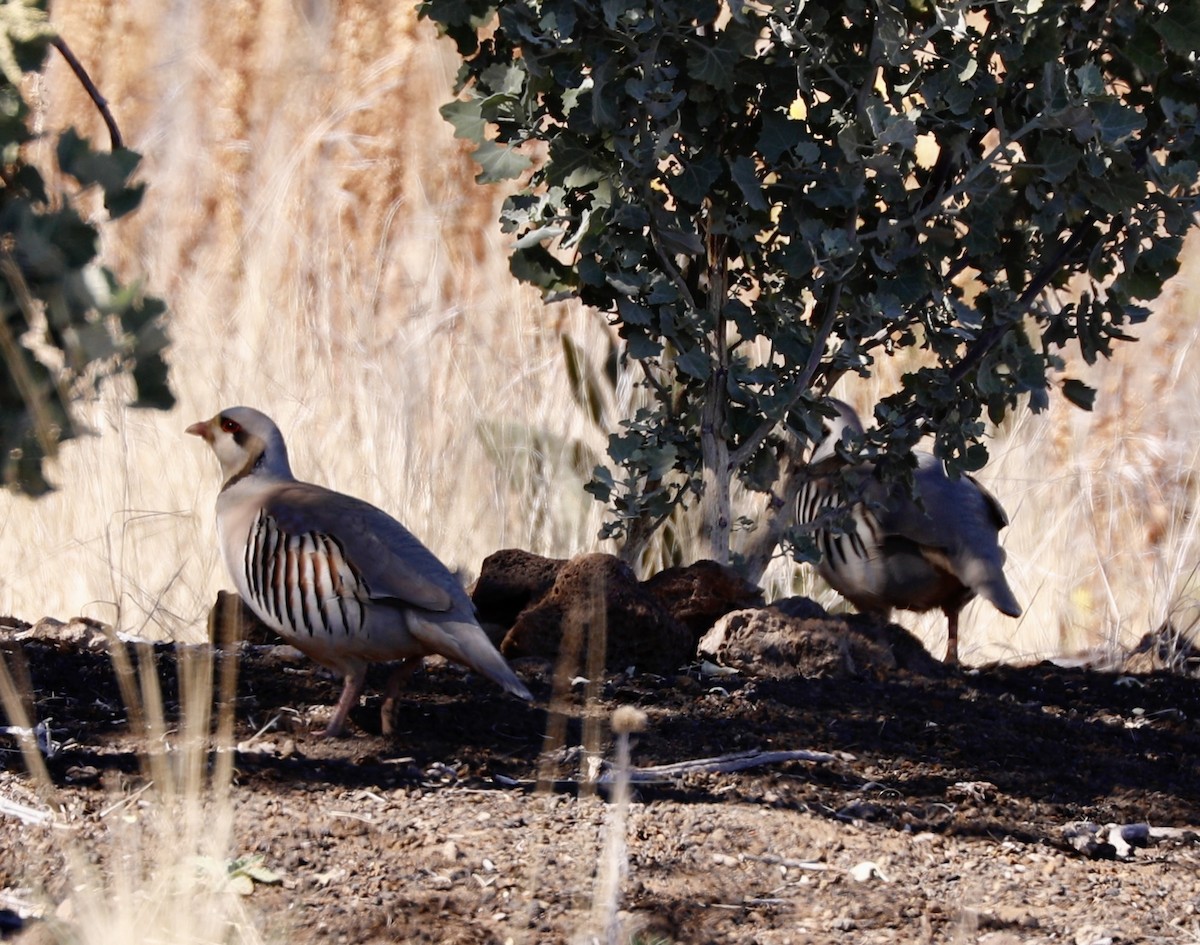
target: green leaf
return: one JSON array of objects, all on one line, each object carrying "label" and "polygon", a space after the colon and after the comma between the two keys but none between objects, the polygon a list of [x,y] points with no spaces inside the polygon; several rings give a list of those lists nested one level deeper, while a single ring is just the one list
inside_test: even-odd
[{"label": "green leaf", "polygon": [[601,502],[608,503],[611,497],[616,485],[611,473],[607,468],[600,466],[595,466],[592,478],[584,487],[585,491],[592,495]]},{"label": "green leaf", "polygon": [[486,140],[486,123],[482,116],[482,107],[479,98],[450,102],[440,107],[439,112],[446,121],[452,125],[456,137],[481,144]]},{"label": "green leaf", "polygon": [[688,44],[687,68],[693,78],[722,91],[732,91],[739,58],[735,51],[719,43],[710,45],[700,39]]},{"label": "green leaf", "polygon": [[530,168],[532,161],[510,147],[497,145],[489,141],[483,141],[472,154],[472,159],[482,168],[474,180],[481,184],[496,183],[516,178]]},{"label": "green leaf", "polygon": [[1144,130],[1146,126],[1146,117],[1132,107],[1112,102],[1098,102],[1092,107],[1097,120],[1100,136],[1106,143],[1113,144],[1120,143],[1136,133]]},{"label": "green leaf", "polygon": [[627,325],[633,325],[647,327],[654,324],[654,317],[652,311],[647,307],[636,302],[627,296],[623,296],[617,300],[617,311],[622,321]]},{"label": "green leaf", "polygon": [[1075,70],[1076,79],[1078,83],[1080,94],[1087,98],[1106,95],[1108,91],[1104,77],[1098,66],[1094,63],[1088,63]]},{"label": "green leaf", "polygon": [[731,175],[745,199],[748,206],[755,210],[764,211],[768,210],[768,204],[763,194],[762,187],[757,177],[754,161],[745,156],[739,156],[732,161],[730,169]]},{"label": "green leaf", "polygon": [[650,337],[644,329],[622,325],[620,331],[621,337],[626,341],[626,352],[629,357],[637,361],[650,360],[661,356],[664,350],[662,342]]},{"label": "green leaf", "polygon": [[1097,391],[1085,383],[1076,379],[1068,378],[1063,381],[1061,389],[1065,397],[1074,405],[1088,412],[1093,410]]},{"label": "green leaf", "polygon": [[1041,137],[1031,156],[1040,169],[1040,175],[1044,180],[1056,183],[1064,181],[1074,172],[1080,161],[1080,151],[1077,147],[1055,136],[1047,135]]},{"label": "green leaf", "polygon": [[772,165],[784,155],[801,143],[805,136],[805,127],[802,121],[791,118],[783,112],[767,112],[761,117],[762,126],[756,146],[764,161]]},{"label": "green leaf", "polygon": [[526,70],[517,65],[498,62],[486,67],[480,74],[480,79],[483,87],[494,93],[500,93],[514,96],[522,90],[525,82]]},{"label": "green leaf", "polygon": [[109,214],[110,219],[115,220],[121,218],[137,209],[141,203],[146,191],[146,185],[140,184],[132,187],[118,189],[114,191],[106,192],[105,199],[105,207]]},{"label": "green leaf", "polygon": [[1168,47],[1175,53],[1183,57],[1193,57],[1200,48],[1200,6],[1190,0],[1175,1],[1163,13],[1160,17],[1152,21],[1153,27]]},{"label": "green leaf", "polygon": [[721,174],[721,162],[714,154],[705,153],[694,158],[685,164],[681,172],[668,180],[668,185],[672,193],[679,199],[695,205],[701,204],[709,195],[712,187]]},{"label": "green leaf", "polygon": [[569,268],[553,256],[539,244],[514,252],[510,260],[510,268],[514,276],[523,281],[540,288],[545,296],[573,292],[573,279]]},{"label": "green leaf", "polygon": [[707,353],[701,347],[695,347],[677,356],[676,361],[677,366],[686,374],[698,380],[706,380],[711,372],[711,362]]},{"label": "green leaf", "polygon": [[121,217],[137,207],[144,191],[144,186],[127,187],[126,183],[140,161],[140,155],[128,149],[121,149],[111,152],[94,151],[88,140],[80,137],[72,128],[60,134],[56,151],[57,160],[62,171],[73,176],[84,186],[100,186],[104,192],[106,207],[113,218]]}]

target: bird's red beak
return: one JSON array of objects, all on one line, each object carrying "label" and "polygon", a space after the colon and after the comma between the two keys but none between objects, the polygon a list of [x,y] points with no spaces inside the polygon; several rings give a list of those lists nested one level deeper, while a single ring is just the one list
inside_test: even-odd
[{"label": "bird's red beak", "polygon": [[208,420],[194,423],[187,427],[185,432],[189,434],[199,436],[207,442],[212,442],[211,424]]}]

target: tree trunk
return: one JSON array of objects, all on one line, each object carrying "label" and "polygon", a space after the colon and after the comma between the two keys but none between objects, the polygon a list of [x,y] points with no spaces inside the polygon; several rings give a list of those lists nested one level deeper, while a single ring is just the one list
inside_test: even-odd
[{"label": "tree trunk", "polygon": [[729,429],[727,416],[728,402],[729,349],[724,308],[727,292],[726,237],[709,235],[707,240],[708,280],[707,306],[712,322],[712,369],[701,414],[701,440],[703,471],[702,534],[707,540],[709,558],[722,564],[729,564],[732,528],[732,467],[730,459]]},{"label": "tree trunk", "polygon": [[795,437],[789,435],[787,439],[788,448],[776,489],[773,493],[762,518],[746,545],[743,557],[742,575],[750,582],[758,584],[786,531],[795,519],[797,501],[807,473],[804,451],[797,443]]}]

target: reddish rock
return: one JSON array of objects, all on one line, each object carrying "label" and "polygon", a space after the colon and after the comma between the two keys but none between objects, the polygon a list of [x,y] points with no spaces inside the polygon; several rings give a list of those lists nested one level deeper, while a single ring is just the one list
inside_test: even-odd
[{"label": "reddish rock", "polygon": [[207,624],[209,643],[219,648],[242,641],[255,645],[276,645],[282,642],[282,638],[260,620],[236,593],[218,590],[217,599],[209,613]]},{"label": "reddish rock", "polygon": [[734,569],[710,560],[701,560],[687,566],[668,568],[650,578],[642,585],[658,598],[675,618],[687,627],[696,643],[709,630],[718,619],[733,611],[763,606],[764,600],[761,588],[747,581]]},{"label": "reddish rock", "polygon": [[596,553],[577,556],[562,566],[551,589],[539,600],[524,610],[506,635],[500,649],[508,659],[529,656],[568,661],[569,672],[587,673],[596,655],[589,650],[604,640],[604,664],[609,671],[620,671],[633,665],[639,671],[670,673],[693,659],[695,650],[692,634],[674,618],[660,600],[643,587],[630,568],[614,556]]},{"label": "reddish rock", "polygon": [[482,563],[480,576],[470,591],[480,622],[509,629],[526,607],[538,601],[550,590],[566,561],[562,559],[550,559],[518,549],[504,549],[489,555]]}]

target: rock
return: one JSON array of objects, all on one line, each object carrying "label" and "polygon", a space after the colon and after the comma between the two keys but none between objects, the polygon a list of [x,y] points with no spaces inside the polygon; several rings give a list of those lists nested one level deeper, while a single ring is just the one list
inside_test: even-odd
[{"label": "rock", "polygon": [[217,600],[210,611],[207,624],[209,641],[214,647],[221,648],[243,641],[255,645],[278,645],[281,637],[259,620],[237,593],[218,591]]},{"label": "rock", "polygon": [[924,675],[938,675],[944,671],[914,636],[898,625],[881,623],[865,615],[795,617],[785,611],[811,612],[805,607],[788,602],[784,608],[776,605],[760,609],[736,611],[724,616],[700,641],[699,650],[701,657],[751,675],[772,677],[889,675],[900,669]]},{"label": "rock", "polygon": [[33,625],[20,621],[3,626],[4,636],[15,642],[34,641],[61,649],[84,650],[90,652],[102,652],[107,650],[110,628],[100,621],[84,617],[75,617],[66,622],[49,617],[44,617]]},{"label": "rock", "polygon": [[11,615],[0,616],[0,634],[20,632],[29,629],[31,625],[26,621]]},{"label": "rock", "polygon": [[560,655],[571,661],[572,671],[585,671],[589,663],[589,647],[603,636],[605,643],[604,664],[611,671],[620,671],[632,665],[641,671],[671,673],[694,657],[694,642],[687,628],[674,619],[658,598],[643,587],[629,567],[612,555],[595,553],[576,556],[561,567],[551,589],[535,603],[523,610],[502,641],[501,652],[509,659],[534,656],[556,661]]},{"label": "rock", "polygon": [[470,591],[481,623],[498,625],[506,630],[512,626],[525,608],[537,602],[550,590],[566,560],[545,558],[519,549],[504,549],[489,555],[482,563],[480,576]]},{"label": "rock", "polygon": [[672,615],[690,631],[694,642],[699,640],[720,618],[731,611],[764,606],[762,589],[747,581],[732,568],[710,560],[701,560],[687,566],[668,568],[649,578],[642,585],[658,598]]},{"label": "rock", "polygon": [[773,602],[771,608],[790,617],[805,619],[809,618],[822,619],[830,618],[830,614],[822,607],[814,601],[801,595]]}]

